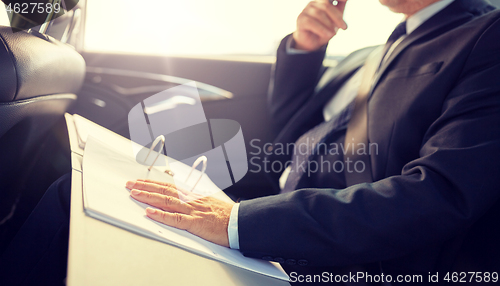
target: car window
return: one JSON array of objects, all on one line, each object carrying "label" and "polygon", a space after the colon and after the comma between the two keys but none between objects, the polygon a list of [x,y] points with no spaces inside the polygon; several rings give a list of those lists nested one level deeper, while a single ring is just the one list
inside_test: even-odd
[{"label": "car window", "polygon": [[[0,13],[0,25],[3,26],[10,26],[10,24],[7,12],[5,11],[7,10],[2,10]],[[4,7],[3,9],[5,9]]]},{"label": "car window", "polygon": [[[273,55],[281,39],[295,29],[295,19],[310,0],[287,1],[283,0],[255,0],[251,1],[235,0],[152,0],[148,1],[116,0],[88,0],[85,39],[85,50],[89,51],[152,54],[175,55]],[[382,44],[403,16],[391,12],[375,1],[349,1],[344,18],[349,26],[347,31],[342,31],[331,41],[328,51],[328,55],[339,56],[346,55],[353,51],[366,46]]]}]

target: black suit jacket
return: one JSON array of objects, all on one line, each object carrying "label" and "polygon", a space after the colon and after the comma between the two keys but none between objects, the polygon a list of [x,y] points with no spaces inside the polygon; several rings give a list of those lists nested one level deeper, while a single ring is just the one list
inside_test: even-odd
[{"label": "black suit jacket", "polygon": [[[500,174],[500,13],[481,0],[457,0],[427,21],[400,43],[382,67],[368,106],[368,135],[370,142],[379,144],[379,153],[371,156],[373,183],[333,188],[306,188],[290,193],[241,202],[238,221],[240,250],[246,256],[278,261],[290,265],[334,267],[379,262],[385,271],[418,272],[455,269],[493,270],[500,256],[499,247],[489,248],[500,241],[498,206],[494,207],[500,197],[498,178]],[[322,110],[325,104],[364,62],[371,49],[364,49],[350,55],[333,70],[325,74],[322,65],[324,51],[301,55],[287,55],[283,41],[278,51],[270,102],[270,109],[281,132],[275,144],[295,142],[298,137],[322,121]],[[268,160],[285,162],[290,159],[289,155],[273,154]],[[325,86],[317,91],[318,81]],[[495,224],[490,223],[491,218],[498,219]],[[330,76],[320,81],[322,74]],[[281,174],[270,174],[276,178]]]}]

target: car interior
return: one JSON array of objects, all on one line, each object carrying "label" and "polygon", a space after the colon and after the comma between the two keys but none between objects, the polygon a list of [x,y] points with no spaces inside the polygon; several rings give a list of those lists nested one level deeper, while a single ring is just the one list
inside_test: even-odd
[{"label": "car interior", "polygon": [[[272,127],[270,115],[267,111],[267,95],[275,56],[188,56],[130,53],[107,51],[89,51],[85,49],[87,5],[92,5],[93,0],[81,0],[64,14],[41,26],[29,26],[29,19],[15,18],[10,21],[12,27],[0,26],[0,223],[0,255],[53,181],[71,170],[69,145],[64,113],[78,114],[125,137],[130,138],[127,119],[130,109],[148,97],[169,88],[191,81],[196,82],[207,119],[231,119],[240,123],[248,153],[253,151],[250,140],[259,139],[254,145],[272,142],[277,133]],[[225,190],[233,199],[248,199],[275,193],[263,172],[249,172],[242,180]],[[332,65],[343,57],[330,57]],[[490,1],[500,8],[500,0]],[[131,31],[131,41],[137,31]],[[112,21],[111,17],[101,21]]]},{"label": "car interior", "polygon": [[[239,122],[246,138],[258,138],[265,142],[270,142],[275,134],[269,123],[270,119],[266,110],[266,100],[272,61],[240,61],[232,59],[216,59],[86,52],[81,50],[83,37],[86,1],[79,1],[78,5],[70,12],[52,21],[44,34],[34,28],[15,32],[8,25],[0,28],[1,51],[0,96],[0,170],[0,253],[3,251],[53,181],[71,170],[69,143],[63,113],[78,114],[129,139],[127,119],[128,113],[133,106],[156,93],[189,81],[196,81],[206,117],[210,119],[231,119]],[[263,174],[249,172],[240,182],[226,190],[234,198],[250,198],[272,193],[271,187]],[[26,28],[26,21],[16,19],[17,27]],[[248,152],[250,147],[246,141]]]}]

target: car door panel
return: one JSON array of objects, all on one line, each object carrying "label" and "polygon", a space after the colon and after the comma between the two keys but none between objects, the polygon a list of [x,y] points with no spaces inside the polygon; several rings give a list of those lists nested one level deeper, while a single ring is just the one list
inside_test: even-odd
[{"label": "car door panel", "polygon": [[[83,53],[87,66],[87,73],[84,85],[78,96],[78,101],[73,111],[124,136],[129,137],[127,118],[129,110],[138,103],[159,92],[191,80],[196,81],[205,114],[208,119],[231,119],[240,123],[247,148],[247,159],[251,159],[251,141],[260,143],[271,142],[275,135],[271,129],[270,118],[267,109],[267,94],[272,66],[272,60],[262,61],[193,58],[119,54]],[[250,168],[247,174],[240,182],[226,190],[236,198],[249,198],[269,194],[273,192],[263,172],[255,172],[255,168]]]}]

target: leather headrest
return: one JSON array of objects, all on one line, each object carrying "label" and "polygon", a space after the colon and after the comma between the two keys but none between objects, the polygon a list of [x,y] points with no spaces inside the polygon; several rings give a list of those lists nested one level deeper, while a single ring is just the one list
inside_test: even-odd
[{"label": "leather headrest", "polygon": [[85,75],[85,62],[81,55],[71,47],[56,40],[42,36],[36,36],[25,31],[19,31],[14,34],[10,27],[0,27],[0,102],[7,102],[36,97],[36,96],[66,93],[76,93],[80,88],[83,82]]}]

